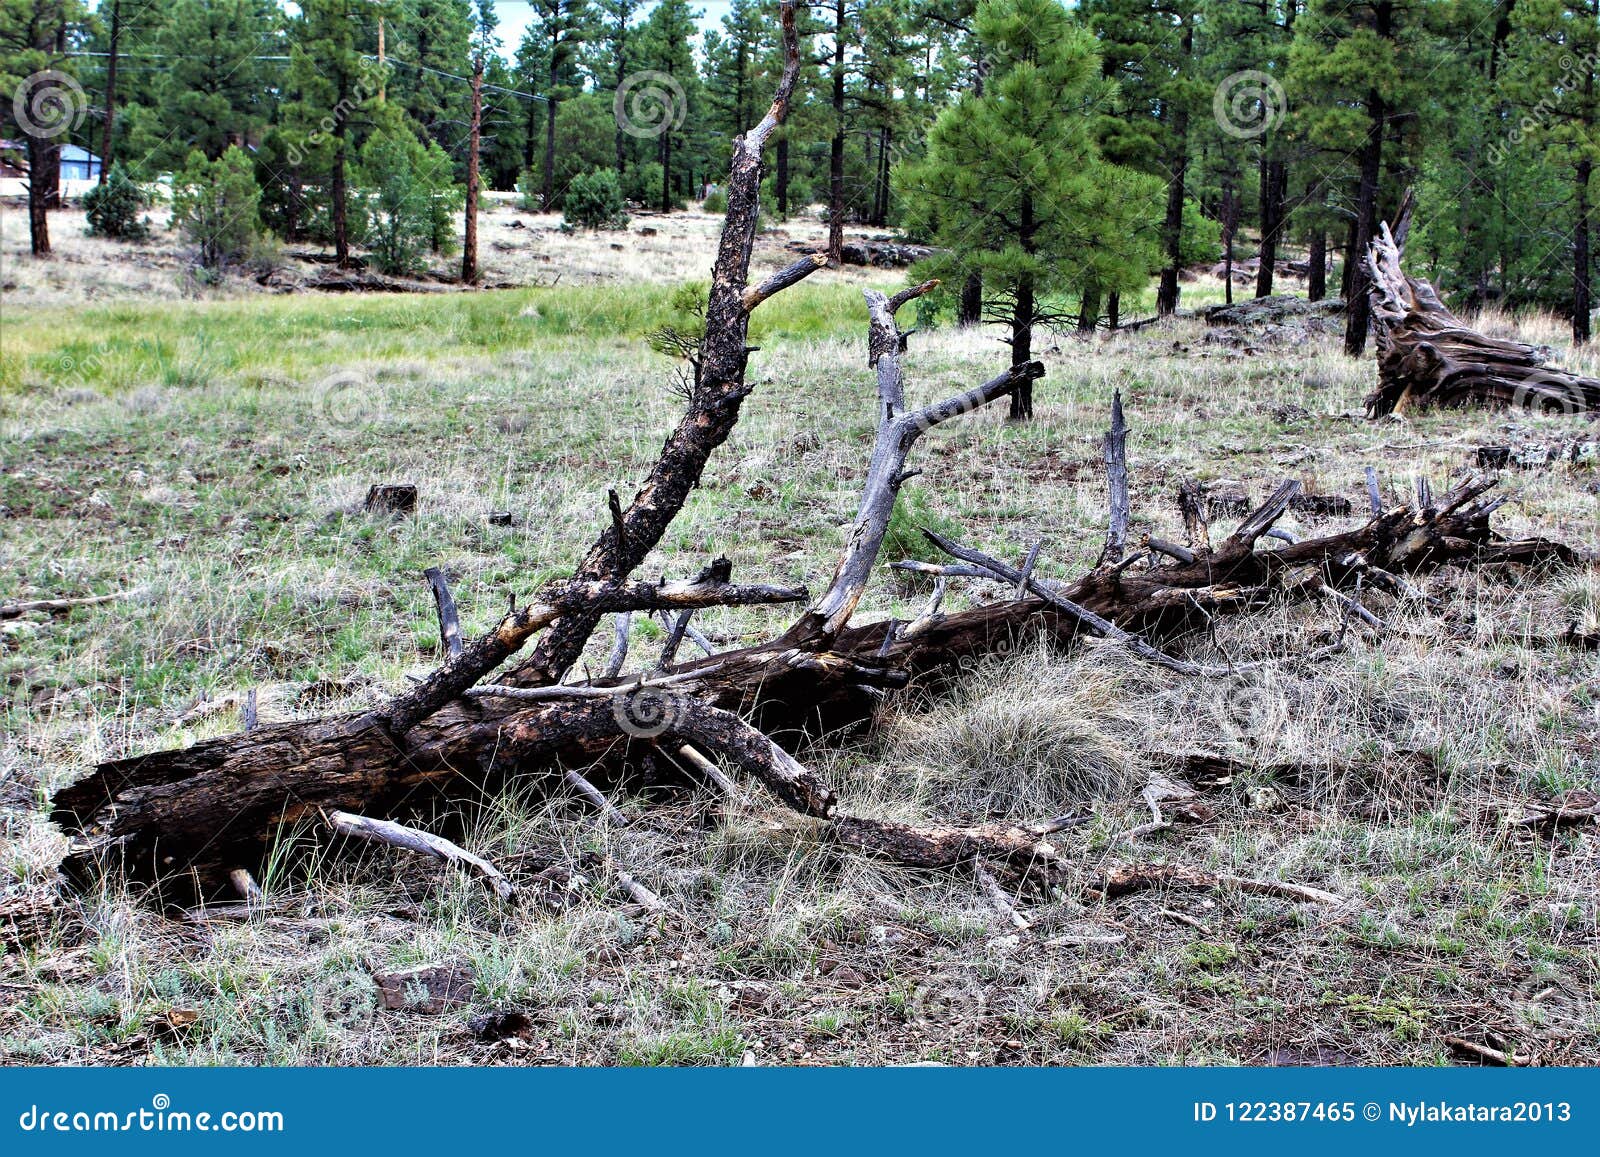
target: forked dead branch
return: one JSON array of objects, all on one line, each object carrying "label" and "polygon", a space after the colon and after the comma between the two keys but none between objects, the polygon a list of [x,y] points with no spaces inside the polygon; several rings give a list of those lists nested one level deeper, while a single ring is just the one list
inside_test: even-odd
[{"label": "forked dead branch", "polygon": [[[1572,551],[1544,540],[1507,541],[1490,529],[1489,482],[1469,478],[1441,497],[1374,511],[1365,525],[1333,535],[1285,543],[1270,536],[1299,489],[1288,481],[1217,545],[1203,519],[1192,523],[1188,545],[1130,541],[1125,422],[1118,397],[1104,448],[1111,498],[1105,547],[1094,570],[1071,583],[1043,577],[1040,544],[1018,548],[1018,567],[933,534],[950,565],[896,564],[935,572],[935,597],[914,621],[851,622],[879,560],[898,492],[917,472],[907,462],[923,432],[1009,397],[1045,372],[1032,361],[933,405],[913,409],[906,401],[903,336],[894,315],[932,282],[893,296],[867,291],[869,365],[877,380],[878,426],[857,512],[828,588],[813,599],[804,589],[735,582],[721,559],[690,580],[646,581],[635,577],[736,423],[746,396],[748,312],[820,267],[808,257],[754,289],[746,288],[764,144],[785,116],[800,62],[792,1],[781,5],[787,64],[767,117],[735,144],[722,235],[686,412],[631,503],[612,495],[602,531],[569,580],[544,589],[485,635],[455,647],[453,604],[435,583],[449,656],[433,674],[373,711],[269,726],[175,750],[109,762],[53,799],[54,818],[75,838],[69,864],[80,873],[107,866],[212,892],[237,868],[257,864],[283,825],[338,813],[337,828],[467,864],[499,890],[513,886],[487,864],[452,844],[385,822],[421,798],[477,799],[515,778],[558,784],[580,766],[579,792],[605,811],[606,798],[588,777],[626,786],[629,768],[656,751],[711,780],[722,797],[743,795],[726,772],[750,778],[844,849],[930,870],[971,866],[989,883],[1053,882],[1063,857],[1050,838],[1069,822],[918,826],[847,814],[832,789],[792,753],[802,737],[872,720],[887,692],[993,652],[1032,631],[1064,641],[1097,635],[1189,678],[1239,669],[1189,662],[1162,647],[1221,614],[1249,612],[1275,602],[1340,597],[1338,645],[1364,585],[1409,590],[1407,575],[1450,564],[1570,562]],[[807,609],[782,634],[759,644],[679,663],[675,653],[695,608],[808,601]],[[564,683],[606,614],[675,612],[668,649],[628,674],[625,628],[599,677]],[[1002,581],[1014,591],[1009,599],[948,613],[942,607],[950,582],[967,578]],[[1130,867],[1107,877],[1106,894],[1162,875]],[[1277,894],[1326,899],[1285,885]],[[531,643],[526,659],[501,669]]]}]

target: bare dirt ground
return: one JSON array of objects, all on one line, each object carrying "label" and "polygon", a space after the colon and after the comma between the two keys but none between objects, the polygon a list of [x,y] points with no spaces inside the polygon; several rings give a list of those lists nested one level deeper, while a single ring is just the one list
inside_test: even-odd
[{"label": "bare dirt ground", "polygon": [[[1025,931],[967,874],[919,875],[843,855],[805,830],[668,783],[632,783],[617,801],[635,822],[617,830],[543,778],[419,822],[463,825],[467,844],[526,885],[544,865],[615,856],[676,912],[650,917],[598,870],[560,912],[501,906],[472,879],[388,849],[335,848],[313,829],[286,831],[256,919],[186,918],[117,883],[62,897],[27,944],[0,937],[0,1059],[13,1063],[954,1064],[1476,1064],[1492,1053],[1541,1064],[1600,1062],[1597,825],[1518,825],[1531,808],[1600,791],[1600,666],[1562,634],[1596,630],[1600,580],[1581,570],[1445,571],[1426,580],[1428,600],[1363,594],[1389,631],[1354,630],[1345,654],[1217,680],[1179,679],[1099,642],[1063,654],[1030,645],[974,669],[950,688],[911,688],[868,735],[834,737],[802,753],[858,812],[906,818],[1085,817],[1056,840],[1082,871],[1058,896],[1018,898]],[[369,703],[438,660],[424,566],[447,568],[471,632],[495,622],[507,598],[567,570],[604,518],[597,496],[638,479],[679,410],[671,363],[644,344],[656,298],[709,266],[710,218],[636,219],[621,252],[605,234],[570,240],[506,211],[485,240],[526,234],[539,286],[499,293],[347,298],[301,295],[191,301],[117,250],[24,269],[7,219],[2,348],[15,373],[0,392],[0,572],[8,598],[140,592],[117,603],[0,621],[0,907],[50,897],[62,837],[42,819],[42,800],[100,759],[236,730],[251,687],[264,720]],[[1099,443],[1114,388],[1129,410],[1134,532],[1182,539],[1174,491],[1189,476],[1260,498],[1285,476],[1355,504],[1351,517],[1292,514],[1282,525],[1303,536],[1358,522],[1370,464],[1392,503],[1474,467],[1478,444],[1566,444],[1595,436],[1584,417],[1447,412],[1369,423],[1359,413],[1374,367],[1341,356],[1336,327],[1224,339],[1188,319],[1127,334],[1046,340],[1036,422],[1021,427],[987,411],[933,432],[911,463],[927,472],[904,492],[903,546],[926,524],[1012,558],[1042,537],[1044,574],[1077,575],[1099,553],[1106,507]],[[858,286],[896,280],[881,270],[813,281],[768,306],[744,419],[647,570],[690,574],[719,550],[749,579],[825,585],[858,493],[874,420]],[[1597,549],[1596,473],[1585,460],[1502,475],[1503,527]],[[1180,649],[1213,662],[1304,654],[1338,629],[1336,608],[1304,605],[1228,620]],[[1004,354],[995,333],[942,327],[913,335],[907,365],[916,400],[991,376]],[[1100,901],[1075,886],[1126,863],[1184,867],[1325,889],[1338,904],[1167,885]],[[359,498],[377,480],[416,481],[424,500],[412,519],[363,516]],[[770,636],[781,610],[708,612],[701,625],[718,645]],[[1152,775],[1184,780],[1199,793],[1170,827],[1145,832]],[[860,616],[915,614],[928,589],[884,573]],[[1554,345],[1559,359],[1595,372],[1595,354],[1569,352],[1553,319],[1485,322]],[[389,1008],[374,976],[427,967],[451,971],[446,1000],[402,981]],[[637,653],[659,644],[660,624],[638,621]],[[662,292],[618,283],[659,274]],[[91,281],[117,300],[84,304]],[[995,594],[977,583],[952,602]]]}]

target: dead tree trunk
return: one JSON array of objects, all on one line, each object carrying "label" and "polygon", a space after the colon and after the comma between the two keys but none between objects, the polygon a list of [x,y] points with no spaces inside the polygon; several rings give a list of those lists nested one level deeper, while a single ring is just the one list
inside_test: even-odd
[{"label": "dead tree trunk", "polygon": [[[1217,614],[1242,612],[1287,599],[1312,599],[1361,582],[1407,585],[1400,575],[1446,564],[1569,561],[1572,552],[1541,540],[1505,542],[1489,528],[1491,482],[1470,481],[1436,501],[1379,513],[1359,528],[1268,550],[1260,545],[1299,490],[1289,481],[1214,549],[1203,534],[1188,549],[1149,541],[1130,554],[1124,427],[1118,403],[1104,448],[1112,498],[1106,548],[1096,569],[1071,584],[1042,577],[1037,544],[1018,568],[931,534],[952,564],[896,563],[936,573],[936,598],[913,622],[851,623],[877,563],[898,492],[913,475],[906,462],[923,432],[1008,396],[1044,373],[1035,361],[1013,366],[998,378],[921,409],[907,408],[897,308],[935,285],[927,282],[890,298],[868,291],[869,361],[878,385],[878,429],[855,521],[829,585],[788,630],[768,642],[673,666],[624,674],[625,645],[600,679],[560,684],[605,614],[724,605],[779,604],[807,597],[802,589],[734,584],[722,559],[690,581],[644,582],[630,579],[684,502],[711,453],[729,435],[745,396],[746,327],[749,310],[819,265],[810,258],[752,289],[745,284],[756,213],[761,147],[785,114],[799,64],[793,0],[781,10],[788,64],[768,116],[734,145],[729,201],[688,412],[628,508],[612,493],[607,527],[569,580],[551,585],[486,635],[462,646],[430,677],[372,712],[262,727],[177,750],[115,760],[54,795],[52,815],[74,841],[66,866],[79,876],[112,866],[183,892],[224,888],[233,869],[260,863],[286,825],[351,812],[337,821],[347,828],[432,798],[481,798],[515,777],[562,783],[562,765],[577,762],[617,781],[648,751],[684,754],[697,768],[717,760],[748,776],[847,849],[921,867],[948,867],[981,859],[1008,877],[1054,876],[1060,860],[1046,838],[1059,824],[916,827],[844,814],[830,788],[777,742],[872,719],[887,690],[945,671],[1032,630],[1063,640],[1096,635],[1186,677],[1230,672],[1168,655],[1153,643],[1201,626]],[[939,607],[947,582],[967,577],[1004,581],[1017,593],[1009,600],[947,614]],[[530,659],[489,685],[482,681],[542,631]]]},{"label": "dead tree trunk", "polygon": [[1600,405],[1600,381],[1544,365],[1544,352],[1522,343],[1485,336],[1470,328],[1448,309],[1428,280],[1406,276],[1401,265],[1413,208],[1413,194],[1408,189],[1393,227],[1384,225],[1365,256],[1378,358],[1378,389],[1366,399],[1367,415],[1376,417],[1412,406],[1491,405],[1570,413],[1589,411]]}]

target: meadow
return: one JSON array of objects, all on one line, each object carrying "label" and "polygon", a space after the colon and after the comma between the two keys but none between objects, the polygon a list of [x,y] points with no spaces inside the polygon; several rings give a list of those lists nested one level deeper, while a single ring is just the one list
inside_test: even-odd
[{"label": "meadow", "polygon": [[[596,881],[562,913],[501,906],[469,877],[388,849],[336,848],[312,830],[288,831],[256,920],[182,919],[115,879],[59,902],[39,943],[7,946],[0,967],[0,1060],[11,1063],[675,1063],[1474,1064],[1452,1038],[1544,1064],[1600,1062],[1596,827],[1533,829],[1504,822],[1527,803],[1600,788],[1600,677],[1593,652],[1548,642],[1569,628],[1595,632],[1600,586],[1591,570],[1446,570],[1424,582],[1435,602],[1364,595],[1393,631],[1354,631],[1346,652],[1315,664],[1293,661],[1339,625],[1330,605],[1281,607],[1224,621],[1182,648],[1196,657],[1289,657],[1250,679],[1177,679],[1106,643],[1020,647],[941,689],[914,687],[892,699],[870,734],[830,738],[803,753],[857,811],[901,818],[1087,815],[1058,839],[1088,877],[1112,862],[1171,863],[1320,887],[1345,898],[1332,908],[1225,890],[1156,889],[1098,903],[1065,894],[1025,908],[1032,929],[1017,931],[968,875],[922,875],[860,859],[683,789],[652,788],[616,801],[636,822],[618,830],[541,778],[460,807],[471,847],[504,866],[612,852],[683,918],[648,918]],[[439,659],[426,566],[447,570],[469,635],[495,623],[511,597],[567,572],[605,521],[605,490],[631,493],[682,408],[674,359],[650,349],[647,333],[684,315],[679,273],[710,262],[691,247],[658,279],[629,266],[523,289],[397,297],[123,292],[85,303],[49,277],[11,286],[0,317],[0,571],[14,600],[133,593],[117,602],[0,622],[0,890],[49,891],[64,841],[42,816],[43,799],[100,760],[236,731],[249,690],[264,721],[375,702]],[[1476,446],[1590,437],[1582,418],[1451,411],[1369,422],[1360,413],[1374,365],[1344,358],[1332,326],[1229,341],[1188,316],[1131,332],[1046,339],[1034,423],[1008,425],[999,406],[936,429],[919,448],[894,529],[898,553],[926,552],[915,527],[932,526],[1011,559],[1042,538],[1041,572],[1076,577],[1099,554],[1107,508],[1100,445],[1114,389],[1128,408],[1134,533],[1182,540],[1176,488],[1191,477],[1262,497],[1285,477],[1355,503],[1352,519],[1292,515],[1281,525],[1300,535],[1351,526],[1366,507],[1365,466],[1395,502],[1474,467]],[[856,503],[876,420],[860,288],[902,283],[882,270],[818,276],[758,310],[745,415],[647,568],[688,575],[721,552],[744,580],[825,586]],[[1596,549],[1596,476],[1591,464],[1504,474],[1500,527]],[[924,317],[906,358],[913,399],[931,399],[994,375],[1006,359],[995,332]],[[1204,753],[1241,770],[1206,792],[1207,818],[1143,835],[1145,783]],[[384,1008],[372,974],[439,963],[471,977],[463,1004]],[[766,638],[784,610],[706,611],[695,620],[718,646]],[[858,617],[913,616],[928,587],[885,571]],[[1566,349],[1553,318],[1486,319],[1485,324],[1556,346],[1558,360],[1594,374],[1600,356]],[[375,482],[416,483],[422,500],[411,518],[364,514],[361,499]],[[556,258],[598,269],[614,252],[604,236]],[[662,627],[636,615],[633,646],[647,651]],[[976,582],[951,594],[954,606],[998,593]]]}]

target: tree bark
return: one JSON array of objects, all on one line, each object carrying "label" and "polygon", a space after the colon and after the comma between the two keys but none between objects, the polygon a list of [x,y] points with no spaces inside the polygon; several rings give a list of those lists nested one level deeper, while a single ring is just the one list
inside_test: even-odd
[{"label": "tree bark", "polygon": [[1286,166],[1278,159],[1269,160],[1264,157],[1262,163],[1260,220],[1262,239],[1255,297],[1262,298],[1272,295],[1275,268],[1283,219],[1283,208],[1287,182]]},{"label": "tree bark", "polygon": [[1327,256],[1326,245],[1327,235],[1325,229],[1319,226],[1313,230],[1309,247],[1307,296],[1310,301],[1315,302],[1323,300],[1326,295],[1326,270]]},{"label": "tree bark", "polygon": [[476,284],[478,277],[478,243],[477,228],[478,202],[480,195],[480,152],[484,61],[481,54],[475,57],[473,69],[465,203],[463,251],[462,260],[462,282],[468,285]]},{"label": "tree bark", "polygon": [[101,165],[98,183],[104,187],[107,182],[113,158],[113,138],[116,101],[116,88],[121,28],[120,10],[121,0],[112,0],[109,35],[105,103],[105,122],[103,127],[101,149]]},{"label": "tree bark", "polygon": [[332,166],[331,194],[332,202],[331,210],[337,268],[348,268],[350,263],[347,217],[346,152],[346,129],[344,121],[340,119],[334,128],[335,148]]},{"label": "tree bark", "polygon": [[[1160,274],[1157,298],[1157,316],[1170,316],[1176,312],[1180,300],[1181,246],[1186,177],[1188,158],[1188,105],[1180,99],[1173,107],[1172,140],[1168,163],[1170,177],[1163,233],[1163,240],[1167,262]],[[1186,21],[1182,41],[1182,54],[1186,60],[1193,51],[1193,27]]]},{"label": "tree bark", "polygon": [[956,320],[958,327],[967,327],[979,325],[982,321],[983,284],[981,274],[975,272],[966,276],[962,283],[958,299]]},{"label": "tree bark", "polygon": [[830,262],[837,268],[842,262],[844,208],[845,84],[844,58],[845,54],[846,0],[834,0],[835,15],[831,103],[834,130],[830,142],[829,177],[829,229],[828,252]]},{"label": "tree bark", "polygon": [[[1347,356],[1358,357],[1364,352],[1371,321],[1369,294],[1371,284],[1364,259],[1377,233],[1379,218],[1379,199],[1383,140],[1387,119],[1387,107],[1383,94],[1374,86],[1367,95],[1368,132],[1362,151],[1356,208],[1355,233],[1349,259],[1350,278],[1346,296],[1348,304],[1344,349]],[[1392,2],[1385,0],[1374,6],[1374,30],[1380,41],[1389,41],[1392,35]]]},{"label": "tree bark", "polygon": [[54,190],[58,185],[60,141],[51,137],[39,137],[28,135],[26,139],[29,162],[28,189],[28,202],[31,254],[36,257],[49,256],[51,252],[48,215]]},{"label": "tree bark", "polygon": [[1572,326],[1574,344],[1586,344],[1591,335],[1590,313],[1592,308],[1591,281],[1592,275],[1589,185],[1593,170],[1593,162],[1586,157],[1577,163],[1575,177],[1575,205]]}]

